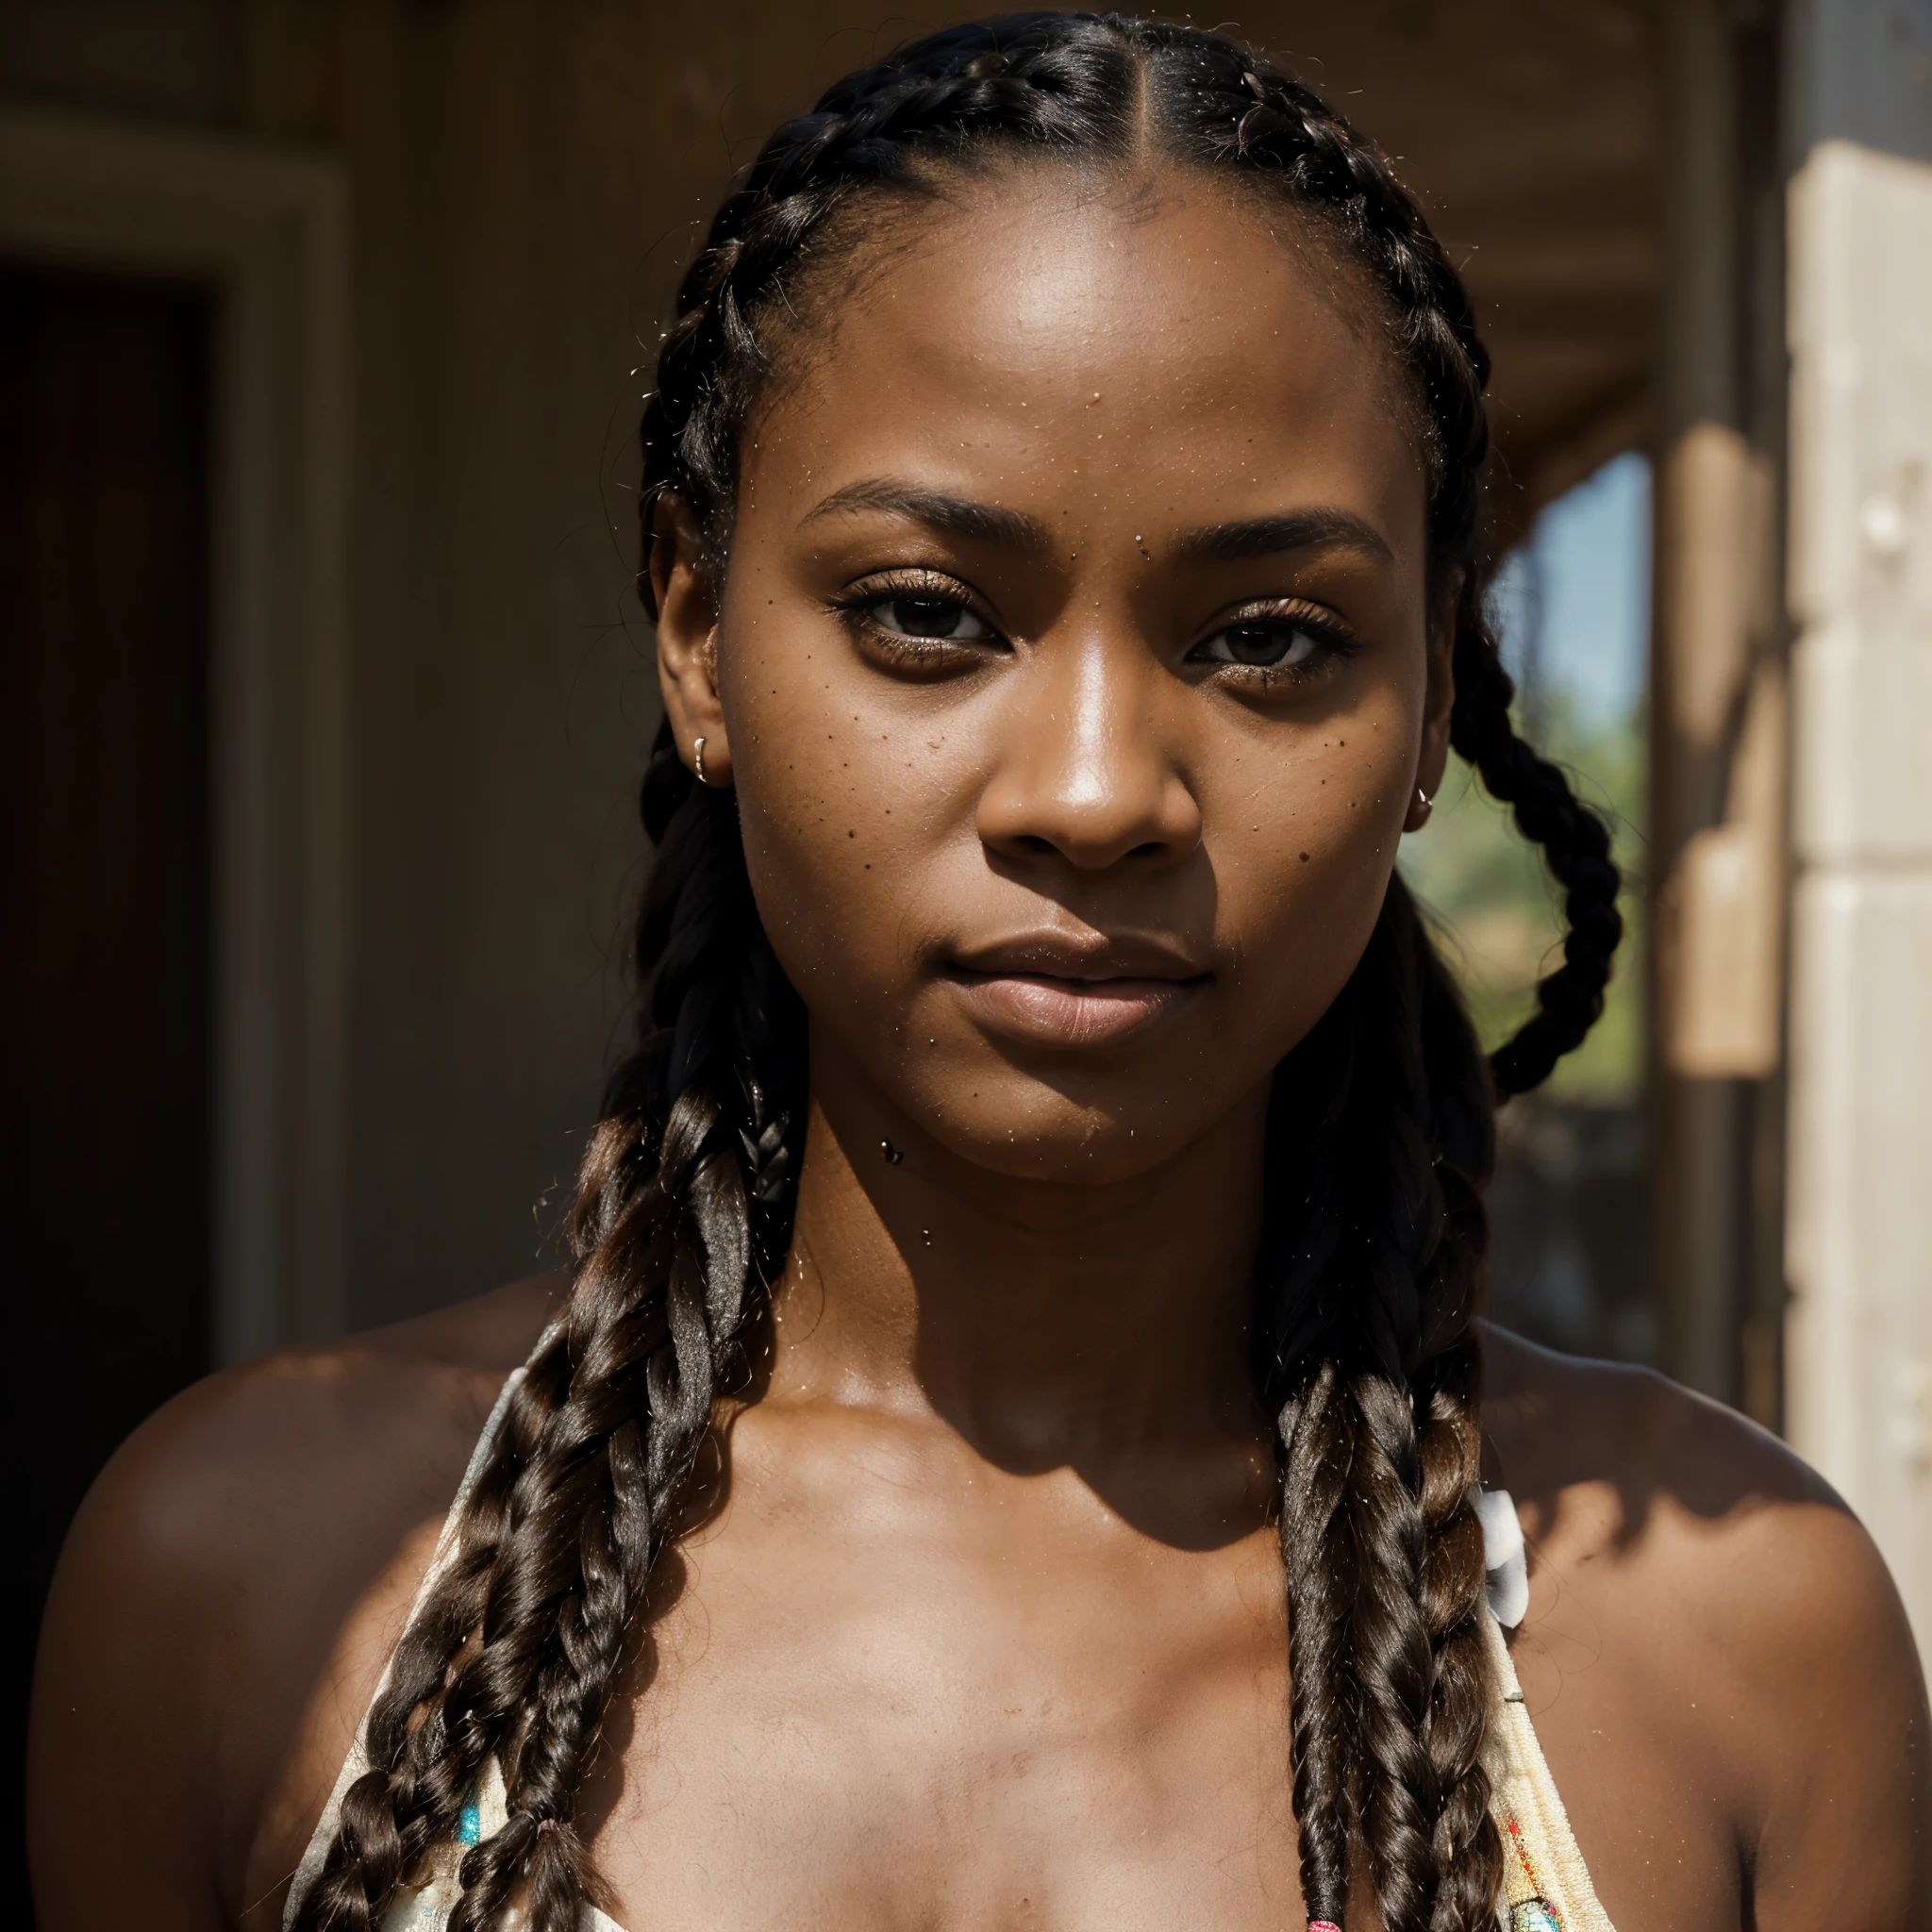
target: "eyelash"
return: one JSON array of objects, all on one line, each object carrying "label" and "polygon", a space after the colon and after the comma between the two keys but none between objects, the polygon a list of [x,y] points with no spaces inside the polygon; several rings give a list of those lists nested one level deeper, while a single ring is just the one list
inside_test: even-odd
[{"label": "eyelash", "polygon": [[[997,645],[1011,649],[964,585],[941,574],[908,569],[870,579],[830,601],[830,608],[878,652],[903,668],[935,670],[958,662],[958,654],[975,646]],[[1265,689],[1309,680],[1330,663],[1356,654],[1360,641],[1333,613],[1296,600],[1259,600],[1228,613],[1187,653],[1187,661],[1212,665],[1218,671],[1238,674],[1241,683]],[[1199,658],[1204,647],[1233,628],[1264,625],[1287,627],[1308,636],[1319,648],[1309,661],[1290,667]],[[918,639],[880,625],[872,613],[895,600],[921,597],[954,605],[989,629],[985,639]]]},{"label": "eyelash", "polygon": [[[966,586],[941,574],[908,569],[873,577],[830,601],[830,608],[874,649],[901,668],[936,670],[958,663],[961,651],[1006,643],[991,617],[980,609]],[[875,619],[873,612],[898,600],[918,598],[958,606],[965,614],[985,626],[990,635],[980,639],[920,639],[889,629]]]},{"label": "eyelash", "polygon": [[[1338,618],[1326,609],[1293,599],[1259,600],[1226,614],[1189,651],[1188,661],[1213,665],[1217,670],[1242,674],[1241,681],[1265,689],[1304,681],[1319,675],[1330,664],[1357,654],[1360,640]],[[1290,666],[1251,664],[1203,658],[1199,655],[1208,644],[1233,629],[1264,625],[1307,635],[1318,648],[1307,662]]]}]

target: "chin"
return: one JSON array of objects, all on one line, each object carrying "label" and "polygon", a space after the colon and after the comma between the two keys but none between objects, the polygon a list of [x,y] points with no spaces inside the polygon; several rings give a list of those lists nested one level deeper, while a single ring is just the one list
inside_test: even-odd
[{"label": "chin", "polygon": [[1106,1187],[1130,1181],[1154,1170],[1193,1137],[1188,1130],[1199,1124],[1165,1122],[1160,1129],[1131,1115],[1137,1111],[1079,1099],[1036,1081],[1021,1079],[999,1083],[966,1105],[941,1113],[914,1101],[907,1109],[950,1155],[1000,1176],[1058,1186]]}]

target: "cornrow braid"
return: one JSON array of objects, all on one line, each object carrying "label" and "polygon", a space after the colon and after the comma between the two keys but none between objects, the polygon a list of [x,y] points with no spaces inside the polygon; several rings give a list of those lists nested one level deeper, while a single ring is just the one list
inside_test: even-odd
[{"label": "cornrow braid", "polygon": [[[1567,897],[1565,961],[1540,985],[1537,1013],[1487,1061],[1399,877],[1348,987],[1277,1073],[1270,1113],[1254,1375],[1279,1439],[1280,1535],[1289,1612],[1292,1799],[1308,1917],[1344,1926],[1359,1853],[1386,1932],[1489,1932],[1503,1869],[1481,1758],[1488,1706],[1478,1481],[1480,1365],[1473,1311],[1485,1254],[1494,1101],[1534,1087],[1597,1017],[1621,927],[1605,826],[1512,729],[1511,688],[1481,613],[1479,560],[1489,366],[1461,282],[1383,157],[1294,77],[1217,34],[1113,14],[1029,13],[943,30],[848,76],[773,135],[722,207],[680,289],[642,420],[642,588],[648,607],[656,504],[669,494],[695,517],[714,585],[724,574],[744,430],[826,267],[864,248],[871,218],[997,156],[1074,166],[1155,158],[1231,175],[1322,225],[1362,273],[1411,394],[1428,481],[1431,585],[1454,625],[1452,742],[1543,851]],[[461,1520],[459,1547],[402,1643],[366,1738],[372,1769],[349,1790],[321,1878],[299,1903],[298,1926],[368,1928],[456,1842],[458,1815],[493,1764],[503,1774],[508,1824],[461,1857],[454,1927],[573,1932],[594,1880],[573,1811],[656,1560],[675,1535],[731,1354],[787,1247],[806,1089],[804,1015],[758,920],[730,794],[696,785],[661,732],[643,785],[643,821],[658,852],[636,949],[650,992],[638,1048],[614,1076],[577,1183],[571,1300],[533,1357]]]},{"label": "cornrow braid", "polygon": [[866,189],[914,188],[922,170],[996,142],[1082,157],[1125,153],[1125,132],[1105,107],[1131,72],[1125,49],[1109,47],[1102,63],[1117,69],[1096,87],[1091,54],[1038,34],[1005,35],[998,22],[936,35],[834,85],[812,110],[774,133],[716,214],[707,243],[679,286],[675,324],[665,337],[641,431],[644,458],[641,581],[648,604],[654,501],[669,489],[698,513],[714,564],[720,560],[735,492],[740,431],[770,360],[753,318],[834,213]]}]

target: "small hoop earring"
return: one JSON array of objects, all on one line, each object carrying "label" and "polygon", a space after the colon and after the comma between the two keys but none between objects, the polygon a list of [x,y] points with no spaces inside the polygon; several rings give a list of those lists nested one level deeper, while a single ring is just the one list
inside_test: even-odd
[{"label": "small hoop earring", "polygon": [[704,750],[707,740],[703,735],[694,740],[692,756],[696,778],[700,784],[708,787],[708,781],[705,772]]}]

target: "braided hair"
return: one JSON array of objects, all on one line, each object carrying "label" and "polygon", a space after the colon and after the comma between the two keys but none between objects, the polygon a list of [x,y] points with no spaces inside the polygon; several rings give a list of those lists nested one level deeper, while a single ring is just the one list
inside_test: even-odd
[{"label": "braided hair", "polygon": [[[645,595],[656,502],[670,492],[696,517],[708,570],[724,568],[741,439],[801,286],[862,238],[867,215],[925,193],[942,172],[1013,154],[1082,165],[1153,157],[1236,175],[1323,225],[1369,289],[1413,397],[1428,475],[1431,584],[1454,611],[1452,743],[1541,850],[1567,895],[1564,961],[1541,982],[1534,1016],[1487,1060],[1399,875],[1351,981],[1274,1077],[1255,1328],[1255,1387],[1278,1431],[1279,1527],[1289,1608],[1292,1798],[1307,1917],[1343,1926],[1358,1861],[1388,1932],[1471,1932],[1492,1925],[1503,1861],[1481,1757],[1490,1696],[1481,1627],[1479,1353],[1474,1325],[1496,1101],[1535,1087],[1596,1020],[1622,928],[1607,828],[1511,728],[1512,689],[1481,610],[1479,553],[1488,364],[1460,280],[1383,157],[1292,76],[1216,34],[1119,15],[1033,13],[937,32],[845,78],[774,135],[725,201],[682,286],[643,421]],[[664,730],[652,752],[641,808],[657,855],[635,949],[649,992],[639,1048],[615,1074],[581,1171],[571,1224],[575,1282],[512,1397],[493,1457],[462,1511],[458,1553],[410,1625],[369,1723],[369,1771],[348,1789],[320,1877],[299,1903],[299,1927],[363,1932],[458,1834],[458,1818],[492,1760],[504,1778],[508,1824],[462,1855],[453,1932],[502,1927],[513,1907],[537,1932],[573,1932],[593,1880],[574,1809],[657,1558],[676,1532],[732,1355],[785,1256],[806,1099],[805,1017],[758,922],[730,792],[696,785]]]}]

